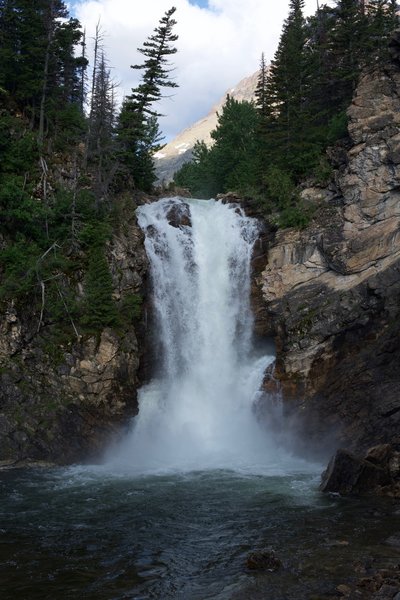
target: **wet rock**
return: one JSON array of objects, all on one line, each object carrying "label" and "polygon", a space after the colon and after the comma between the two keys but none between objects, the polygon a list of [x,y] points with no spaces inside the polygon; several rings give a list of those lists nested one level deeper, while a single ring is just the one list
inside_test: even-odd
[{"label": "wet rock", "polygon": [[246,567],[251,570],[255,570],[266,571],[274,572],[278,570],[282,567],[282,563],[279,558],[276,557],[274,551],[267,550],[265,551],[259,551],[253,552],[247,557],[246,562]]},{"label": "wet rock", "polygon": [[390,536],[385,542],[386,544],[393,547],[398,548],[400,549],[400,533]]},{"label": "wet rock", "polygon": [[176,228],[191,226],[190,210],[188,204],[181,202],[174,202],[171,206],[166,215],[167,220],[170,225]]},{"label": "wet rock", "polygon": [[386,485],[391,481],[387,471],[366,460],[360,459],[351,453],[345,450],[339,450],[331,460],[326,471],[322,474],[322,481],[319,489],[324,492],[333,492],[345,495],[371,493],[379,487]]},{"label": "wet rock", "polygon": [[337,591],[344,597],[349,597],[351,594],[351,589],[349,586],[342,584],[336,587]]},{"label": "wet rock", "polygon": [[389,458],[393,451],[391,444],[382,444],[373,447],[368,450],[365,456],[365,459],[377,465],[387,464]]},{"label": "wet rock", "polygon": [[400,481],[400,452],[393,452],[391,456],[389,457],[388,462],[388,466],[390,474],[393,479],[399,479]]},{"label": "wet rock", "polygon": [[346,494],[364,494],[373,493],[378,495],[396,498],[400,497],[400,477],[398,468],[400,460],[400,454],[389,444],[382,444],[370,448],[362,458],[344,450],[339,450],[332,459],[322,477],[321,490]]},{"label": "wet rock", "polygon": [[376,600],[380,599],[381,600],[392,600],[394,596],[399,589],[397,585],[384,584],[375,596]]},{"label": "wet rock", "polygon": [[379,570],[368,569],[370,572],[368,576],[361,577],[355,582],[348,583],[338,586],[337,591],[343,590],[342,596],[350,598],[352,600],[360,599],[365,600],[400,600],[400,571],[399,566],[390,566],[388,563],[387,567]]}]

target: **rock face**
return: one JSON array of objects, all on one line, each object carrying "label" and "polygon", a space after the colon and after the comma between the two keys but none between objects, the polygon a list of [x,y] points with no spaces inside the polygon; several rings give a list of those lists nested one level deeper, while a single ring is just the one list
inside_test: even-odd
[{"label": "rock face", "polygon": [[277,558],[273,550],[265,550],[261,551],[253,552],[248,555],[246,561],[246,565],[247,569],[254,571],[265,571],[274,572],[279,570],[282,566],[281,559]]},{"label": "rock face", "polygon": [[360,459],[348,451],[343,450],[339,450],[331,460],[326,471],[323,474],[320,490],[324,492],[335,492],[343,494],[361,494],[374,491],[377,487],[388,485],[390,481],[389,475],[387,471],[379,466],[365,459]]},{"label": "rock face", "polygon": [[388,442],[400,446],[400,224],[400,71],[393,64],[383,72],[372,72],[362,77],[348,114],[352,144],[336,153],[336,178],[329,188],[312,188],[303,190],[304,197],[321,207],[309,227],[303,231],[283,230],[277,232],[269,251],[268,265],[257,281],[262,289],[265,311],[258,328],[275,337],[277,348],[276,376],[280,381],[287,405],[304,414],[306,433],[334,431],[341,444],[348,448],[366,450],[370,445]]},{"label": "rock face", "polygon": [[376,494],[400,497],[400,453],[394,450],[390,444],[383,444],[369,449],[362,459],[345,450],[338,450],[330,462],[326,470],[322,475],[320,490],[324,492],[333,492],[348,495]]},{"label": "rock face", "polygon": [[[136,327],[132,322],[127,322],[122,332],[105,329],[97,336],[75,338],[73,342],[51,341],[51,336],[45,335],[52,326],[44,322],[41,333],[37,335],[37,314],[18,314],[13,306],[9,306],[2,317],[0,327],[0,463],[23,461],[49,461],[61,464],[98,458],[107,441],[121,429],[121,425],[137,412],[136,389],[138,384],[139,350]],[[123,300],[127,295],[141,291],[147,267],[147,260],[143,245],[143,237],[132,210],[121,219],[122,223],[108,247],[107,252],[114,285],[114,297],[117,302]]]}]

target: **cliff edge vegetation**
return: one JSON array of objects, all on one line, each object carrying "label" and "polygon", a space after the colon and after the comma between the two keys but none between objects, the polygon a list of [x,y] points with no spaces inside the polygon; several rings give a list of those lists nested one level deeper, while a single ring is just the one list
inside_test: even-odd
[{"label": "cliff edge vegetation", "polygon": [[140,83],[117,109],[115,89],[106,57],[101,26],[97,26],[93,49],[89,51],[81,24],[70,16],[63,0],[13,0],[0,2],[0,314],[0,461],[47,460],[63,463],[96,457],[115,430],[137,410],[136,393],[140,352],[137,333],[141,327],[144,281],[147,263],[134,211],[155,180],[152,156],[159,143],[158,115],[153,106],[165,87],[177,87],[168,74],[169,62],[165,59],[175,53],[174,8],[168,10],[141,49],[145,61],[133,67],[143,75]]}]

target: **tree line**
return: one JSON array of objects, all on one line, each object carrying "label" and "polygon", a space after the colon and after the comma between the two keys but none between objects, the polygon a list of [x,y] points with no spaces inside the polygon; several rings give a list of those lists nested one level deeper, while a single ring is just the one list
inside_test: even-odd
[{"label": "tree line", "polygon": [[383,66],[388,60],[388,42],[391,32],[398,26],[397,5],[395,0],[335,0],[333,7],[323,5],[308,20],[304,16],[304,0],[291,0],[288,16],[284,23],[278,47],[271,65],[267,65],[262,54],[255,102],[239,102],[229,97],[218,118],[217,128],[212,132],[213,145],[209,148],[202,142],[197,142],[194,148],[192,161],[185,164],[175,176],[175,184],[187,188],[196,196],[209,197],[219,193],[234,190],[257,198],[265,214],[277,213],[278,224],[283,226],[302,225],[307,221],[307,209],[302,205],[296,185],[305,178],[311,176],[321,182],[329,176],[330,168],[325,156],[326,148],[347,135],[346,110],[350,103],[361,72],[365,69]]},{"label": "tree line", "polygon": [[[112,282],[105,255],[106,244],[110,238],[116,217],[115,199],[125,191],[151,191],[155,179],[152,155],[160,141],[156,102],[162,97],[163,89],[178,86],[169,76],[169,59],[176,51],[174,7],[166,12],[152,33],[139,49],[144,61],[132,67],[141,74],[139,83],[124,100],[119,110],[117,104],[117,91],[105,53],[101,25],[96,28],[93,51],[89,51],[86,35],[77,19],[71,18],[63,0],[0,0],[0,303],[35,307],[39,315],[38,332],[48,324],[57,323],[76,334],[119,324],[129,305],[130,316],[137,314],[140,300],[135,294],[116,305],[112,297]],[[84,272],[84,298],[76,291]]]}]

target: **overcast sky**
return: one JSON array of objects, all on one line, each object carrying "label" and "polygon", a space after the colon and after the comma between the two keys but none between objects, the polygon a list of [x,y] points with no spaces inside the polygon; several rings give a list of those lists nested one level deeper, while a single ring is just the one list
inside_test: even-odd
[{"label": "overcast sky", "polygon": [[[173,31],[180,36],[176,46],[179,52],[171,57],[175,69],[173,75],[180,87],[172,91],[174,96],[161,101],[160,111],[167,116],[160,119],[160,125],[167,141],[183,129],[208,113],[210,109],[228,89],[258,69],[261,53],[265,52],[267,60],[272,59],[278,43],[283,21],[288,15],[289,0],[204,0],[67,0],[70,11],[86,27],[89,51],[92,47],[91,39],[96,23],[100,20],[104,34],[104,45],[115,81],[120,84],[121,96],[130,93],[131,88],[136,86],[140,75],[136,70],[130,69],[130,65],[142,62],[143,57],[135,51],[152,32],[165,12],[173,6],[177,8],[175,15],[177,23]],[[306,15],[315,13],[317,0],[305,0]]]}]

